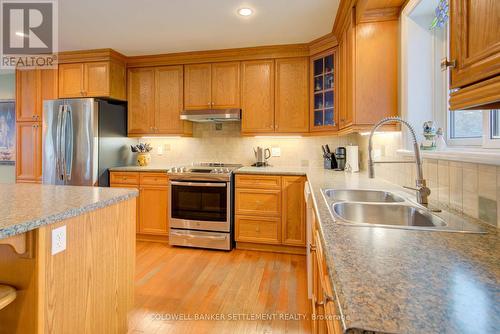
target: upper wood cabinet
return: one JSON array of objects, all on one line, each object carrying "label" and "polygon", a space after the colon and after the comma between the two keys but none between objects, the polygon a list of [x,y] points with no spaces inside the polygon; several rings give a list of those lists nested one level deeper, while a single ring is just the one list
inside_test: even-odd
[{"label": "upper wood cabinet", "polygon": [[274,60],[258,60],[256,61],[246,61],[241,63],[241,94],[242,122],[241,127],[242,133],[265,133],[274,131]]},{"label": "upper wood cabinet", "polygon": [[180,120],[180,114],[183,108],[183,66],[166,66],[164,67],[136,68],[128,70],[128,132],[130,136],[139,135],[152,135],[173,134],[188,135],[192,133],[192,125],[191,123]]},{"label": "upper wood cabinet", "polygon": [[217,109],[240,108],[240,62],[223,62],[221,63],[185,65],[184,70],[185,74],[184,81],[184,108],[187,110],[212,109]]},{"label": "upper wood cabinet", "polygon": [[184,68],[185,73],[184,82],[184,106],[186,110],[208,109],[212,107],[211,86],[211,64],[196,64],[194,65],[185,65]]},{"label": "upper wood cabinet", "polygon": [[473,1],[469,0],[450,0],[450,60],[455,62],[455,66],[451,69],[450,86],[454,90],[450,96],[450,109],[485,109],[498,108],[500,104],[500,18],[500,2],[496,0]]},{"label": "upper wood cabinet", "polygon": [[181,121],[180,116],[183,106],[183,66],[168,66],[155,69],[155,111],[154,116],[156,129],[158,133],[166,134],[173,133],[182,133],[187,122]]},{"label": "upper wood cabinet", "polygon": [[240,108],[240,62],[232,62],[228,63],[224,62],[222,63],[216,63],[212,64],[212,108],[222,109]]},{"label": "upper wood cabinet", "polygon": [[309,59],[305,57],[278,59],[276,61],[275,77],[276,81],[275,90],[275,131],[282,133],[305,133],[309,131],[309,74],[308,70],[309,64]]},{"label": "upper wood cabinet", "polygon": [[310,88],[311,92],[310,107],[310,131],[314,132],[321,131],[332,131],[338,129],[338,118],[335,89],[336,85],[336,52],[332,49],[311,57],[311,63]]},{"label": "upper wood cabinet", "polygon": [[112,61],[59,64],[59,98],[96,97],[107,97],[119,100],[126,100],[126,92],[125,65],[121,63],[111,60]]},{"label": "upper wood cabinet", "polygon": [[456,60],[456,66],[451,71],[451,88],[459,88],[500,74],[500,2],[496,0],[475,1],[467,0],[451,0],[450,5],[451,14],[450,21],[450,46],[451,60]]},{"label": "upper wood cabinet", "polygon": [[128,70],[128,134],[144,134],[154,132],[154,115],[155,105],[154,101],[155,75],[154,68],[136,68]]},{"label": "upper wood cabinet", "polygon": [[[337,82],[339,84],[336,90],[339,119],[339,128],[341,133],[364,131],[371,129],[373,125],[383,118],[398,115],[398,51],[399,21],[395,20],[356,23],[354,8],[345,19],[339,36]],[[387,125],[384,129],[395,129],[396,125]]]},{"label": "upper wood cabinet", "polygon": [[33,121],[42,121],[43,105],[43,100],[57,99],[57,70],[16,70],[16,119],[18,122]]}]

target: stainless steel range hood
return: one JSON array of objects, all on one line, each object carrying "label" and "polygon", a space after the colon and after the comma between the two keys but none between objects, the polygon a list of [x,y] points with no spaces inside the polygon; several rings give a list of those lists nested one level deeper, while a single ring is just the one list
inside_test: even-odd
[{"label": "stainless steel range hood", "polygon": [[217,122],[240,121],[241,119],[241,109],[222,109],[218,110],[214,109],[206,109],[204,110],[186,110],[182,111],[180,116],[181,120],[196,122]]}]

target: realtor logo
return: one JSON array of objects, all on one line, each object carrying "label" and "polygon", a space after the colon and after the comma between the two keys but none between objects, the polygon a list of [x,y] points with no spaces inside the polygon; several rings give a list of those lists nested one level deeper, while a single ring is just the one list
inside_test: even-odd
[{"label": "realtor logo", "polygon": [[2,20],[1,29],[1,59],[0,68],[53,68],[56,64],[57,57],[55,55],[57,51],[57,0],[24,1],[6,0],[0,0],[0,16]]}]

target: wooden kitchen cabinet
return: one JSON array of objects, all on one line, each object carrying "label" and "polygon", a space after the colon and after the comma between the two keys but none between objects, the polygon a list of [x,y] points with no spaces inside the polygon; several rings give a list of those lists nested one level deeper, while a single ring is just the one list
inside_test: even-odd
[{"label": "wooden kitchen cabinet", "polygon": [[[338,98],[339,130],[340,134],[352,132],[368,131],[380,120],[384,118],[398,115],[398,70],[397,66],[398,52],[399,21],[395,19],[361,22],[356,24],[355,8],[346,15],[338,36],[338,69],[337,81],[340,85],[336,91]],[[394,124],[384,125],[383,130],[394,130],[399,128]]]},{"label": "wooden kitchen cabinet", "polygon": [[451,88],[458,88],[493,77],[500,74],[500,2],[493,0],[478,1],[466,0],[450,0],[450,52],[452,61],[456,61],[456,65],[451,71]]},{"label": "wooden kitchen cabinet", "polygon": [[192,128],[192,123],[180,120],[180,115],[183,109],[183,66],[168,66],[155,68],[155,100],[154,125],[156,129],[156,133],[165,134],[177,134],[191,131],[188,127]]},{"label": "wooden kitchen cabinet", "polygon": [[495,0],[476,1],[466,0],[450,0],[450,62],[455,62],[455,66],[451,68],[450,81],[450,88],[455,89],[450,96],[450,106],[451,110],[460,109],[482,109],[497,108],[500,104],[500,28],[500,2]]},{"label": "wooden kitchen cabinet", "polygon": [[212,108],[217,109],[233,109],[240,108],[240,62],[222,62],[220,63],[215,63],[211,65],[212,77],[211,75]]},{"label": "wooden kitchen cabinet", "polygon": [[16,182],[37,183],[42,182],[42,130],[43,100],[57,99],[57,87],[58,83],[56,70],[16,70]]},{"label": "wooden kitchen cabinet", "polygon": [[316,219],[314,211],[312,215],[311,234],[312,236],[310,250],[311,250],[312,278],[311,318],[313,334],[342,334],[343,331],[339,313],[336,304],[334,292],[331,285],[323,249],[320,237]]},{"label": "wooden kitchen cabinet", "polygon": [[136,68],[128,70],[128,135],[139,134],[153,133],[155,104],[154,99],[155,73],[153,68]]},{"label": "wooden kitchen cabinet", "polygon": [[287,245],[300,246],[305,247],[306,243],[305,213],[305,200],[304,195],[305,177],[301,176],[282,176],[282,243]]},{"label": "wooden kitchen cabinet", "polygon": [[125,64],[112,60],[108,61],[98,62],[70,63],[59,64],[59,98],[99,97],[106,97],[119,100],[126,100],[126,79]]},{"label": "wooden kitchen cabinet", "polygon": [[257,60],[255,61],[244,61],[241,65],[241,100],[242,114],[241,131],[246,134],[274,132],[274,60]]},{"label": "wooden kitchen cabinet", "polygon": [[335,91],[337,75],[336,74],[337,69],[336,62],[336,52],[332,49],[311,57],[311,62],[310,89],[311,93],[310,106],[310,131],[315,132],[334,131],[338,129],[338,117]]},{"label": "wooden kitchen cabinet", "polygon": [[151,241],[168,242],[169,221],[168,214],[168,207],[169,203],[168,194],[168,177],[166,173],[140,172],[110,172],[110,186],[122,188],[137,188],[139,191],[137,214],[137,239],[142,240]]},{"label": "wooden kitchen cabinet", "polygon": [[40,122],[16,122],[16,143],[17,147],[16,164],[16,181],[19,183],[39,183],[42,179],[42,126]]},{"label": "wooden kitchen cabinet", "polygon": [[57,87],[58,83],[56,70],[16,70],[16,122],[25,122],[42,121],[43,107],[43,100],[57,99]]},{"label": "wooden kitchen cabinet", "polygon": [[135,68],[128,70],[128,136],[157,135],[169,134],[190,135],[192,132],[192,123],[180,120],[180,114],[183,108],[183,66],[165,66],[161,67]]},{"label": "wooden kitchen cabinet", "polygon": [[235,219],[235,237],[237,241],[245,242],[271,244],[280,244],[281,240],[280,218],[266,217],[257,217],[237,215]]},{"label": "wooden kitchen cabinet", "polygon": [[184,100],[184,109],[189,110],[209,109],[212,105],[211,80],[211,64],[196,64],[192,65],[184,65],[184,93],[185,91]]},{"label": "wooden kitchen cabinet", "polygon": [[184,66],[184,107],[186,110],[217,109],[240,108],[240,62],[222,62],[211,64],[196,64]]},{"label": "wooden kitchen cabinet", "polygon": [[275,77],[276,81],[275,88],[275,132],[284,133],[309,133],[309,60],[307,57],[276,59]]},{"label": "wooden kitchen cabinet", "polygon": [[140,204],[140,212],[139,233],[143,234],[164,235],[168,235],[168,185],[162,186],[140,185],[140,192],[139,200]]},{"label": "wooden kitchen cabinet", "polygon": [[236,175],[235,196],[235,238],[238,248],[249,249],[255,249],[291,253],[304,254],[305,244],[305,203],[304,196],[305,176],[253,175]]},{"label": "wooden kitchen cabinet", "polygon": [[254,189],[236,188],[235,193],[236,200],[235,211],[237,215],[246,215],[272,217],[280,217],[281,213],[281,189],[276,190],[274,189]]}]

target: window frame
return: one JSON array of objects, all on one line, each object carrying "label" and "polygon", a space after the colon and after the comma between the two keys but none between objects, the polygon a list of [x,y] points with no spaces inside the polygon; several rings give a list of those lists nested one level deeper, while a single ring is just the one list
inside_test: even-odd
[{"label": "window frame", "polygon": [[500,109],[496,109],[494,110],[490,110],[487,112],[483,111],[483,128],[482,147],[486,149],[500,149],[500,138],[493,138],[492,135],[493,125],[492,120],[493,116],[493,112],[497,113],[496,117],[500,117]]}]

